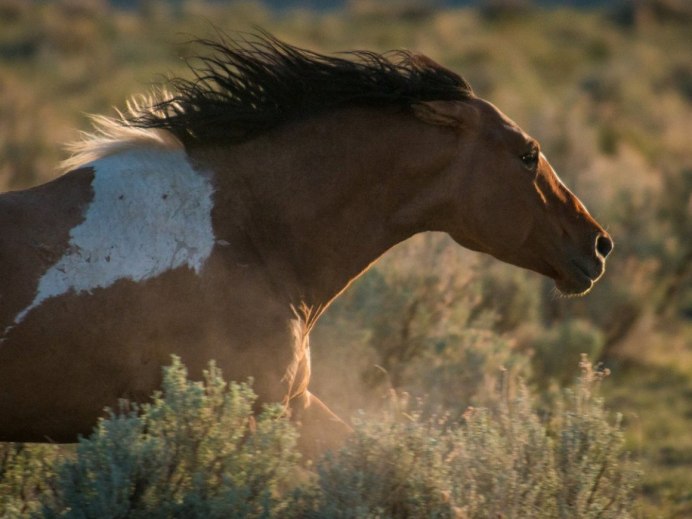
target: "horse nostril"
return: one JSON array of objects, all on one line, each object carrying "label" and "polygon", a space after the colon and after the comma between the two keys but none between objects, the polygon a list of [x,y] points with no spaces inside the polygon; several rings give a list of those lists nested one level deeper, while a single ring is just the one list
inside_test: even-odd
[{"label": "horse nostril", "polygon": [[608,236],[604,235],[599,235],[596,240],[596,251],[605,259],[613,249],[613,242]]}]

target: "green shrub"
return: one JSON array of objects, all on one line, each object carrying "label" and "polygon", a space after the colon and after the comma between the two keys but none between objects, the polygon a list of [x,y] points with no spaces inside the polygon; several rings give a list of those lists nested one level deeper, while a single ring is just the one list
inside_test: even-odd
[{"label": "green shrub", "polygon": [[551,419],[543,419],[535,409],[535,403],[526,387],[521,387],[516,397],[509,399],[503,391],[498,392],[496,405],[491,408],[469,409],[459,421],[431,421],[402,409],[394,409],[384,420],[379,416],[357,422],[355,435],[340,452],[323,460],[318,467],[319,477],[312,492],[304,496],[302,516],[345,518],[378,517],[453,517],[476,518],[498,517],[567,518],[631,518],[638,472],[623,455],[623,442],[619,419],[610,421],[601,401],[592,396],[592,388],[599,378],[588,361],[582,360],[582,374],[576,388],[564,393],[559,408]]},{"label": "green shrub", "polygon": [[203,383],[187,381],[187,371],[175,357],[171,366],[164,369],[163,392],[155,395],[152,403],[130,408],[124,402],[120,412],[101,420],[91,437],[80,440],[75,459],[65,461],[56,468],[55,497],[43,508],[44,517],[96,518],[137,517],[147,518],[194,517],[266,517],[279,514],[286,504],[278,489],[286,484],[298,458],[295,448],[296,434],[291,425],[281,417],[282,410],[279,406],[267,407],[257,419],[252,418],[254,396],[248,384],[224,383],[219,369],[211,362]]},{"label": "green shrub", "polygon": [[[429,406],[450,410],[483,403],[485,388],[493,385],[500,367],[523,378],[530,378],[530,365],[527,355],[520,350],[511,330],[534,320],[540,296],[535,280],[526,280],[526,274],[511,268],[484,269],[486,260],[460,248],[446,236],[431,233],[416,236],[391,252],[334,303],[319,326],[313,354],[316,392],[321,395],[331,394],[329,401],[344,400],[344,393],[348,393],[348,400],[358,400],[351,410],[376,408],[372,395],[392,388],[424,396]],[[352,370],[358,370],[363,380],[360,386],[345,380],[345,371],[353,379]],[[343,370],[344,363],[353,367],[349,370]]]},{"label": "green shrub", "polygon": [[535,352],[532,358],[535,383],[542,388],[546,388],[551,381],[555,381],[562,387],[569,385],[573,379],[574,366],[579,360],[581,355],[585,354],[590,358],[598,359],[602,353],[605,342],[604,334],[596,327],[587,321],[580,319],[569,319],[562,322],[556,323],[552,327],[542,330],[532,342]]},{"label": "green shrub", "polygon": [[415,418],[399,420],[395,414],[357,422],[354,435],[340,452],[328,455],[317,465],[318,477],[315,488],[308,496],[299,515],[303,517],[359,518],[372,517],[450,517],[452,508],[446,492],[450,485],[450,471],[445,458],[445,435],[432,424]]},{"label": "green shrub", "polygon": [[582,372],[577,385],[565,391],[564,407],[555,417],[553,425],[555,444],[556,469],[559,479],[557,502],[560,517],[584,517],[625,518],[631,516],[635,485],[639,478],[639,473],[623,452],[624,439],[621,428],[622,416],[618,414],[611,424],[602,399],[593,396],[593,387],[610,372],[595,370],[586,355],[582,355],[580,366]]},{"label": "green shrub", "polygon": [[39,510],[41,506],[40,498],[50,491],[50,481],[54,474],[54,467],[58,454],[57,446],[8,443],[0,444],[0,519],[12,519],[24,517]]},{"label": "green shrub", "polygon": [[295,431],[276,406],[266,408],[256,421],[252,417],[254,396],[248,385],[223,382],[220,371],[211,363],[204,383],[187,381],[185,369],[177,358],[164,371],[163,390],[149,403],[137,408],[123,403],[121,411],[101,420],[90,437],[79,442],[74,455],[57,459],[54,447],[22,447],[5,445],[0,460],[0,518],[33,516],[74,518],[269,517],[363,518],[368,517],[435,517],[630,518],[638,473],[624,455],[619,419],[610,420],[601,400],[592,396],[593,386],[602,376],[583,358],[582,375],[576,387],[565,391],[552,413],[537,413],[535,400],[524,385],[511,397],[505,375],[491,406],[468,410],[460,417],[427,418],[412,409],[406,397],[393,395],[387,412],[357,418],[355,432],[339,452],[330,453],[316,464],[316,474],[299,467]]},{"label": "green shrub", "polygon": [[531,368],[528,356],[517,350],[515,341],[492,330],[470,328],[450,337],[443,348],[436,352],[432,351],[417,367],[420,375],[418,384],[412,383],[407,387],[413,394],[424,394],[428,407],[437,406],[442,409],[450,411],[463,411],[468,405],[483,406],[494,404],[498,373],[507,373],[510,379],[514,381],[517,377],[528,378]]}]

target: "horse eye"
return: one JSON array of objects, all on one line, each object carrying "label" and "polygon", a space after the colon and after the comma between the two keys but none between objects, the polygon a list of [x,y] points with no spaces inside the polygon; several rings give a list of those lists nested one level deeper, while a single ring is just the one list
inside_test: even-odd
[{"label": "horse eye", "polygon": [[538,161],[538,151],[534,149],[520,156],[522,162],[526,168],[532,171],[536,168]]}]

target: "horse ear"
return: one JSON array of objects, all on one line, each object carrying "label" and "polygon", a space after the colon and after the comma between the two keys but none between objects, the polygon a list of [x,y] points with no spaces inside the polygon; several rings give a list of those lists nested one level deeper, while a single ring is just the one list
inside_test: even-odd
[{"label": "horse ear", "polygon": [[477,108],[463,101],[446,101],[438,100],[421,102],[412,105],[413,112],[416,117],[422,121],[431,124],[454,127],[471,126],[478,122],[479,114]]}]

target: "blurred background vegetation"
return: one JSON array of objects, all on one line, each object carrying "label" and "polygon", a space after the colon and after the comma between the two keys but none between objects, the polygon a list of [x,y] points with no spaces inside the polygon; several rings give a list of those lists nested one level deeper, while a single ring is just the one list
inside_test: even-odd
[{"label": "blurred background vegetation", "polygon": [[522,385],[510,381],[524,380],[541,408],[549,412],[560,389],[573,383],[581,352],[600,362],[613,373],[599,385],[608,408],[622,413],[626,445],[640,464],[643,475],[639,496],[642,517],[691,517],[692,513],[692,64],[692,4],[683,0],[639,0],[608,2],[536,2],[517,0],[466,2],[421,1],[265,2],[182,0],[60,0],[56,1],[0,0],[0,191],[26,188],[53,178],[66,154],[61,145],[89,128],[88,113],[110,114],[127,99],[172,75],[187,76],[186,60],[195,56],[194,37],[214,37],[216,31],[250,31],[258,25],[295,44],[327,52],[362,48],[382,51],[405,47],[424,53],[466,77],[479,96],[489,99],[539,140],[556,170],[614,237],[616,245],[606,276],[586,299],[556,298],[550,280],[460,248],[440,234],[419,235],[389,252],[332,307],[316,329],[313,340],[314,390],[342,416],[377,407],[391,388],[425,399],[428,408],[461,415],[469,406],[485,406],[494,397],[499,372],[509,393]]}]

